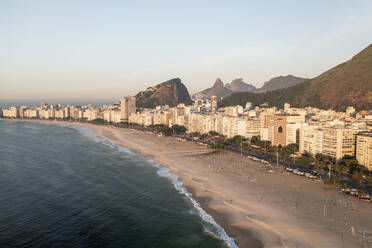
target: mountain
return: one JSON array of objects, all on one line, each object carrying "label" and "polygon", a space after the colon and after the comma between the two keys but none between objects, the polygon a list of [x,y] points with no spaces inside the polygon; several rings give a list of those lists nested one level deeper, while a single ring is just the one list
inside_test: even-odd
[{"label": "mountain", "polygon": [[284,102],[288,102],[297,107],[303,107],[310,106],[328,109],[329,108],[339,111],[344,111],[347,106],[354,106],[357,111],[372,109],[372,44],[356,55],[350,60],[335,67],[312,79],[288,88],[258,94],[245,92],[243,93],[235,93],[230,96],[223,99],[219,106],[244,105],[248,100],[255,105],[259,105],[263,103],[267,103],[271,106],[283,107]]},{"label": "mountain", "polygon": [[164,105],[175,106],[180,103],[184,103],[188,105],[192,104],[192,102],[187,89],[178,77],[170,80],[157,85],[152,87],[147,88],[145,91],[139,92],[136,96],[136,104],[138,108],[154,108],[155,106]]},{"label": "mountain", "polygon": [[286,88],[302,83],[305,81],[309,80],[305,78],[296,77],[292,75],[287,75],[289,76],[281,76],[273,78],[266,82],[264,84],[261,88],[258,89],[256,93],[260,93]]},{"label": "mountain", "polygon": [[193,95],[193,98],[199,98],[197,97],[205,98],[209,98],[215,94],[218,98],[223,98],[229,96],[235,92],[242,92],[261,93],[278,89],[285,88],[304,82],[309,79],[297,77],[290,75],[287,76],[282,76],[274,78],[264,83],[263,87],[257,89],[254,85],[245,83],[241,78],[232,80],[234,81],[225,85],[223,83],[220,79],[217,79],[213,87],[207,89]]},{"label": "mountain", "polygon": [[200,97],[205,98],[209,98],[214,95],[218,97],[219,98],[223,98],[232,94],[233,92],[232,90],[228,89],[225,87],[223,82],[218,78],[215,82],[213,87],[206,89],[200,92],[193,95],[193,97],[199,96]]},{"label": "mountain", "polygon": [[244,80],[240,78],[241,79],[235,79],[230,83],[225,85],[226,88],[234,92],[256,92],[256,87],[251,84],[248,84],[242,81]]}]

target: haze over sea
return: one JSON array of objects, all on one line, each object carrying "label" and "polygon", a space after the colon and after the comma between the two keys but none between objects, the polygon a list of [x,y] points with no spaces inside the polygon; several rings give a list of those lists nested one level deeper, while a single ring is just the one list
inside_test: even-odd
[{"label": "haze over sea", "polygon": [[116,146],[95,136],[89,129],[51,124],[45,124],[26,122],[0,121],[0,227],[0,247],[227,247],[225,240],[234,246],[225,233],[198,205],[188,194],[174,175],[167,170],[144,158],[124,148]]}]

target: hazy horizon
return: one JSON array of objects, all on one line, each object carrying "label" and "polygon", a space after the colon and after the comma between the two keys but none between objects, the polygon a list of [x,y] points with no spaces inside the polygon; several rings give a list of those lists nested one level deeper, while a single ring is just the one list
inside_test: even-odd
[{"label": "hazy horizon", "polygon": [[112,102],[126,95],[132,95],[153,85],[177,77],[181,78],[191,94],[212,86],[217,77],[226,84],[237,78],[243,78],[244,82],[260,87],[271,78],[290,74],[299,77],[311,78],[349,59],[370,44],[372,39],[372,1],[344,1],[330,2],[314,1],[306,3],[293,1],[272,1],[263,3],[242,1],[220,2],[197,1],[177,2],[171,1],[141,2],[112,1],[105,3],[98,1],[1,1],[0,6],[0,96],[0,103],[53,101],[70,102]]}]

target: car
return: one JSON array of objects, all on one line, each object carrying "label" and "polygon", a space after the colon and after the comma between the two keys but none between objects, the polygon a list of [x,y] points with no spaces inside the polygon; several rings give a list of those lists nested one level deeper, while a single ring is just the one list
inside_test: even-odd
[{"label": "car", "polygon": [[354,196],[357,196],[358,194],[358,190],[354,188],[353,187],[350,191],[350,194]]},{"label": "car", "polygon": [[341,190],[340,191],[346,194],[349,194],[350,193],[350,189],[348,188],[341,188]]},{"label": "car", "polygon": [[363,194],[362,194],[361,198],[366,200],[370,200],[370,195],[365,193]]}]

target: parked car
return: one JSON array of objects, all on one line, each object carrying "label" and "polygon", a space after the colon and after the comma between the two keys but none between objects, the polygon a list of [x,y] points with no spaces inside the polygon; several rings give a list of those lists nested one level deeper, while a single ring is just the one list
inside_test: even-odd
[{"label": "parked car", "polygon": [[369,194],[363,193],[365,194],[362,194],[361,198],[366,200],[370,200],[371,199]]},{"label": "parked car", "polygon": [[354,196],[358,196],[358,190],[354,188],[353,187],[350,191],[350,194]]}]

